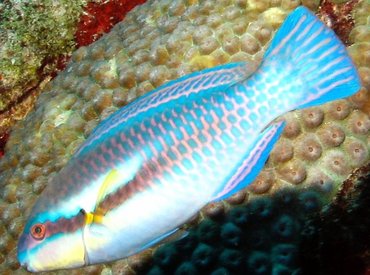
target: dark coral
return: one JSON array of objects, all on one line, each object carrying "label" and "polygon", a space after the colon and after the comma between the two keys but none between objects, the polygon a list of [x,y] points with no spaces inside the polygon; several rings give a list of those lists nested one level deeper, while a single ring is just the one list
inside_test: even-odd
[{"label": "dark coral", "polygon": [[191,229],[188,236],[174,243],[161,246],[154,254],[154,259],[151,266],[147,270],[143,269],[143,273],[154,274],[316,274],[320,275],[343,274],[363,275],[370,263],[370,210],[369,206],[370,196],[370,164],[354,172],[350,178],[344,182],[341,189],[333,203],[324,207],[317,189],[301,191],[290,189],[282,190],[273,196],[267,196],[252,200],[248,205],[236,206],[215,221],[211,218],[206,218],[196,227]]},{"label": "dark coral", "polygon": [[0,131],[0,156],[1,158],[4,154],[4,151],[5,145],[9,135],[7,132],[1,133]]},{"label": "dark coral", "polygon": [[273,196],[263,196],[253,200],[248,204],[235,207],[221,216],[217,216],[217,220],[209,217],[205,219],[197,226],[190,229],[189,235],[179,241],[161,246],[154,253],[152,264],[147,270],[143,269],[143,274],[262,274],[294,274],[300,272],[299,251],[299,238],[301,229],[307,217],[318,212],[323,205],[319,199],[316,189],[301,191],[286,189]]},{"label": "dark coral", "polygon": [[349,35],[354,26],[354,20],[352,14],[354,7],[360,0],[350,0],[344,3],[338,4],[332,1],[328,0],[322,0],[320,6],[318,10],[318,15],[320,19],[326,23],[326,25],[333,29],[338,36],[346,45],[350,45]]},{"label": "dark coral", "polygon": [[369,205],[370,199],[370,163],[368,165],[355,171],[351,177],[345,181],[334,202],[323,211],[312,219],[307,221],[302,232],[302,239],[300,249],[300,255],[302,264],[303,274],[343,275],[347,274],[360,275],[366,274],[366,268],[369,269],[370,265],[370,209]]}]

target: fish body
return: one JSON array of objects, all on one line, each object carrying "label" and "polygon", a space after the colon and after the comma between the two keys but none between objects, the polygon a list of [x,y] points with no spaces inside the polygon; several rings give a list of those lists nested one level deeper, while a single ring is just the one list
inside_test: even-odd
[{"label": "fish body", "polygon": [[298,7],[286,20],[275,36],[260,65],[252,75],[247,74],[248,64],[242,62],[222,65],[185,76],[164,85],[122,108],[100,124],[67,164],[46,188],[34,206],[18,245],[18,260],[30,271],[40,271],[76,267],[110,261],[130,256],[152,246],[173,233],[209,202],[225,199],[246,186],[257,176],[284,127],[284,122],[273,121],[280,115],[291,110],[313,106],[351,95],[360,89],[359,77],[344,47],[332,31],[324,26],[313,14],[303,7]]}]

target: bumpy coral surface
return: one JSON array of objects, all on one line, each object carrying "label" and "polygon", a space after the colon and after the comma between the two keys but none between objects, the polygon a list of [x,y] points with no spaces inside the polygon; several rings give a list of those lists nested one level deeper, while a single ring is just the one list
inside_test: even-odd
[{"label": "bumpy coral surface", "polygon": [[[72,60],[64,71],[48,85],[38,101],[35,109],[24,121],[17,123],[11,134],[5,154],[0,163],[0,229],[2,236],[0,240],[0,273],[23,272],[16,260],[16,242],[28,215],[30,208],[49,180],[60,170],[97,124],[115,110],[165,82],[190,72],[230,61],[260,60],[268,42],[287,14],[302,2],[284,0],[268,1],[242,0],[203,1],[183,0],[151,0],[129,13],[123,22],[116,25],[111,32],[88,47],[82,47],[73,54]],[[218,217],[236,205],[264,196],[270,202],[269,196],[280,193],[284,187],[293,187],[298,191],[312,188],[322,201],[329,200],[352,169],[369,162],[370,131],[369,102],[370,79],[369,6],[368,1],[362,1],[354,7],[353,15],[355,24],[349,36],[350,41],[348,49],[358,68],[363,81],[363,88],[357,95],[348,100],[342,100],[314,108],[292,112],[286,115],[287,127],[261,174],[251,186],[224,202],[208,205],[188,226],[196,225],[205,217]],[[108,266],[96,266],[72,271],[76,274],[103,272],[133,272],[141,269],[151,257],[152,249],[141,254]],[[217,255],[224,263],[247,259],[230,248]],[[230,232],[239,230],[233,222],[224,230],[225,242],[232,241],[233,236]],[[264,261],[267,255],[259,253],[248,256],[249,266],[253,267],[255,262]],[[281,218],[283,223],[295,223],[298,216],[293,217],[289,214],[273,218]],[[206,241],[198,250],[199,255],[208,255],[209,251]],[[313,10],[317,10],[318,1],[302,1]],[[247,231],[258,240],[260,232],[255,232],[252,228]],[[274,222],[268,229],[275,230]],[[191,263],[184,262],[185,268]]]}]

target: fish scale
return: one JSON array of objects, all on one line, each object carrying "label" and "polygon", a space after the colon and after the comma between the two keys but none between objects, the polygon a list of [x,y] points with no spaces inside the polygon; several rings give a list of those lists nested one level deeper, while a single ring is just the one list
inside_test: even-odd
[{"label": "fish scale", "polygon": [[[244,104],[240,99],[247,98],[239,94],[238,106],[236,101],[220,92],[221,99],[217,99],[212,95],[207,105],[203,98],[202,105],[190,104],[194,112],[199,111],[203,117],[207,117],[207,114],[211,114],[212,120],[201,119],[202,127],[197,127],[198,135],[190,136],[189,133],[181,131],[187,126],[191,125],[196,118],[190,117],[194,120],[185,119],[185,115],[190,112],[186,107],[182,108],[181,115],[178,115],[176,124],[179,128],[167,127],[167,132],[164,127],[172,125],[162,118],[169,117],[160,113],[156,114],[151,120],[150,126],[154,129],[162,129],[165,131],[150,134],[152,128],[146,128],[145,122],[139,123],[131,128],[130,135],[127,139],[132,141],[137,146],[130,148],[131,154],[127,151],[122,153],[129,156],[136,152],[146,152],[142,170],[138,171],[137,174],[145,174],[145,162],[156,162],[156,172],[151,181],[144,183],[139,179],[127,184],[134,189],[131,185],[152,187],[155,182],[161,184],[160,179],[168,177],[174,178],[173,172],[177,171],[177,176],[190,175],[192,174],[191,168],[205,169],[226,166],[217,162],[222,159],[229,163],[236,162],[224,156],[235,151],[235,147],[245,146],[248,150],[248,143],[243,139],[239,139],[240,144],[235,142],[238,138],[232,134],[234,133],[240,136],[244,136],[248,133],[240,127],[242,121],[246,122],[249,118],[244,115],[250,112],[243,112],[244,116],[239,116],[235,110],[243,108]],[[205,173],[213,176],[200,179],[193,174],[191,178],[198,178],[197,181],[191,180],[195,183],[193,188],[195,196],[200,181],[213,183],[220,175],[214,173]],[[116,196],[108,196],[108,200],[116,200],[112,202],[103,201],[101,205],[105,205],[104,213],[123,203],[121,199]],[[163,136],[172,136],[174,143],[166,148],[166,143],[163,142]],[[149,133],[147,141],[142,138],[137,139],[138,136],[142,137],[145,133]],[[179,151],[180,145],[186,147],[186,152]],[[157,161],[155,158],[159,158],[166,159],[166,163]],[[225,140],[232,144],[232,148],[227,148]],[[214,136],[209,135],[210,129],[214,129]],[[219,128],[221,122],[229,127]],[[143,143],[149,145],[143,151]],[[226,104],[215,104],[215,102],[226,102]],[[163,112],[172,113],[174,110],[167,110]],[[197,162],[193,155],[197,155],[199,160]],[[202,162],[207,163],[206,167],[202,167]],[[181,133],[182,139],[176,138]],[[209,138],[201,139],[207,134]],[[240,150],[242,156],[244,156],[244,151]],[[230,116],[234,117],[231,124]],[[220,116],[216,116],[216,112],[220,114]],[[244,128],[250,130],[250,126]],[[122,144],[127,140],[121,140]],[[125,199],[129,198],[125,195]]]},{"label": "fish scale", "polygon": [[[102,123],[96,128],[87,142],[76,152],[75,157],[88,150],[88,149],[95,141],[99,139],[101,134],[107,133],[112,129],[123,123],[128,123],[132,118],[136,119],[138,115],[142,114],[149,110],[154,111],[155,108],[164,104],[181,96],[188,95],[192,93],[196,93],[203,90],[218,88],[223,85],[228,84],[233,80],[242,79],[248,76],[250,69],[244,64],[240,63],[239,67],[234,65],[230,66],[226,65],[215,73],[211,71],[209,72],[205,71],[204,74],[195,73],[195,74],[191,80],[175,83],[170,83],[161,87],[161,93],[157,93],[157,90],[151,92],[130,104],[130,108],[121,109],[120,111],[114,114],[106,121]],[[206,79],[207,74],[211,77]]]},{"label": "fish scale", "polygon": [[251,183],[259,173],[283,130],[286,123],[275,119],[282,114],[294,109],[314,106],[351,95],[360,89],[360,80],[352,62],[338,38],[304,7],[298,7],[286,20],[276,34],[265,54],[262,62],[252,75],[248,71],[248,64],[242,62],[222,65],[191,74],[169,82],[117,111],[96,128],[66,166],[57,174],[46,188],[34,206],[18,245],[18,260],[30,271],[40,271],[76,267],[110,261],[130,256],[154,245],[177,231],[187,221],[209,202],[226,199]]}]

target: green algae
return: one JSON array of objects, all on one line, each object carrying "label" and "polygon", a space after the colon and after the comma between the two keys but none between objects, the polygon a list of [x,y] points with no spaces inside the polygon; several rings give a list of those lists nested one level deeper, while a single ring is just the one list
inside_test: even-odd
[{"label": "green algae", "polygon": [[[0,111],[6,109],[9,102],[13,101],[21,95],[25,86],[29,83],[38,83],[38,72],[40,68],[46,60],[53,60],[61,56],[70,54],[74,49],[75,45],[74,40],[74,34],[76,30],[76,23],[87,1],[85,0],[70,1],[66,0],[57,1],[49,0],[40,1],[14,0],[10,0],[0,3],[0,90],[5,90],[0,99]],[[44,68],[44,72],[51,72],[55,71],[57,64],[53,63]]]}]

